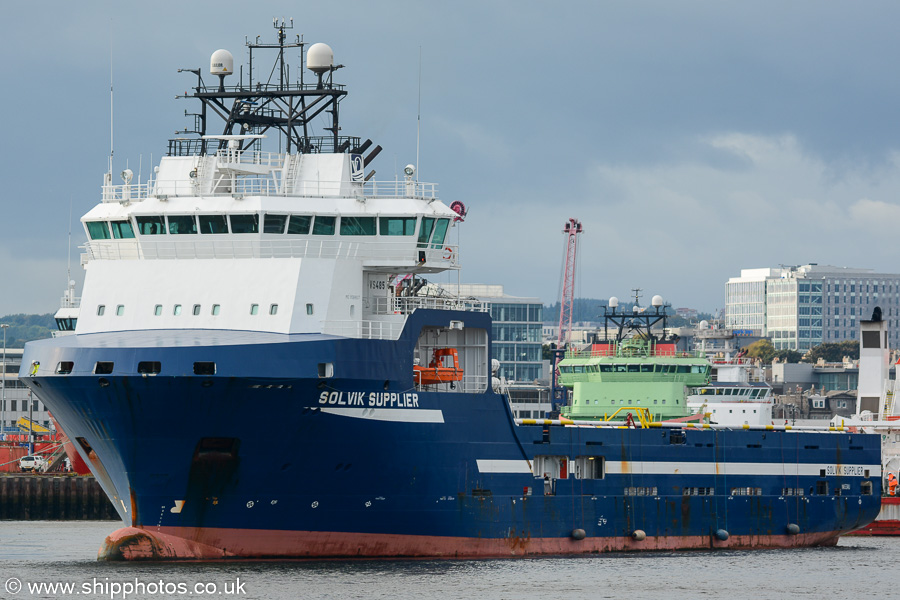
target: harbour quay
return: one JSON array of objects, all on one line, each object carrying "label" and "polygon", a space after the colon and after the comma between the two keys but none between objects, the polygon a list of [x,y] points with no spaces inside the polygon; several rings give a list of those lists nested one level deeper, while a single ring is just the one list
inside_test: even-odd
[{"label": "harbour quay", "polygon": [[25,474],[0,474],[0,520],[117,520],[118,516],[110,501],[93,476],[38,474],[23,473]]}]

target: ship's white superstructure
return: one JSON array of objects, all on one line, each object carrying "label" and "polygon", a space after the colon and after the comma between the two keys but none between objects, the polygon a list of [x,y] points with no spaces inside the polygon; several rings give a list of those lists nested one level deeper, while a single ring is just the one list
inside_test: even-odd
[{"label": "ship's white superstructure", "polygon": [[401,182],[365,182],[355,174],[352,154],[264,154],[227,148],[211,156],[163,157],[156,177],[145,183],[103,186],[103,201],[82,218],[89,239],[83,259],[86,275],[77,332],[188,328],[248,330],[287,333],[336,333],[353,337],[395,337],[402,328],[406,304],[423,301],[397,298],[397,274],[428,273],[458,268],[457,248],[446,241],[456,213],[437,200],[435,186],[415,181],[410,174]]}]

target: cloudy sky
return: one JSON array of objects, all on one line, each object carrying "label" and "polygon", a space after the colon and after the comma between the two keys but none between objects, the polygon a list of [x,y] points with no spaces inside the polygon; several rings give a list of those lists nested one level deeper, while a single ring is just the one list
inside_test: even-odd
[{"label": "cloudy sky", "polygon": [[818,2],[571,1],[563,3],[513,1],[171,2],[6,3],[0,27],[2,102],[5,130],[0,166],[4,188],[0,218],[0,313],[55,311],[66,280],[67,232],[73,224],[73,271],[79,272],[77,246],[85,241],[78,219],[97,202],[109,152],[110,54],[115,92],[115,174],[127,167],[146,176],[193,105],[173,98],[192,83],[178,68],[207,67],[211,51],[227,47],[241,63],[245,36],[272,40],[272,16],[289,17],[307,42],[326,41],[344,66],[335,77],[351,89],[341,108],[343,133],[372,139],[385,148],[375,163],[376,179],[389,179],[415,158],[419,54],[422,58],[420,180],[437,182],[444,202],[459,200],[469,206],[469,217],[459,229],[464,282],[501,283],[510,294],[538,297],[548,303],[558,299],[564,250],[562,228],[569,216],[583,221],[577,295],[584,297],[626,296],[635,286],[675,304],[709,311],[724,306],[724,283],[742,268],[814,263],[899,272],[895,239],[900,223],[900,35],[900,2]]}]

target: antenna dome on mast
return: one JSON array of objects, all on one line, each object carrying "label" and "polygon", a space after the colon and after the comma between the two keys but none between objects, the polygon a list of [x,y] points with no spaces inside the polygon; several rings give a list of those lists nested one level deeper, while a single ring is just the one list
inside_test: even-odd
[{"label": "antenna dome on mast", "polygon": [[311,71],[317,74],[321,74],[329,71],[333,66],[333,51],[329,45],[322,43],[316,43],[311,46],[307,52],[307,68]]},{"label": "antenna dome on mast", "polygon": [[651,305],[655,307],[660,307],[663,305],[664,301],[661,295],[654,295],[651,300]]},{"label": "antenna dome on mast", "polygon": [[232,55],[228,50],[222,49],[218,49],[211,55],[210,64],[210,73],[213,75],[220,75],[222,76],[232,74],[234,71],[234,60]]}]

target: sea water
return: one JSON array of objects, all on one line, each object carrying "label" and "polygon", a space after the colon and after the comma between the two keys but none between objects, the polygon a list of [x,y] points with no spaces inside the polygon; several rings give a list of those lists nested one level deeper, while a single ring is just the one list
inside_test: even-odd
[{"label": "sea water", "polygon": [[762,600],[783,598],[838,599],[881,594],[874,587],[879,580],[889,598],[891,568],[900,561],[900,538],[843,537],[836,547],[786,550],[619,553],[587,556],[477,560],[429,560],[249,561],[162,563],[97,563],[96,553],[105,536],[119,526],[113,522],[36,522],[4,521],[0,523],[0,598],[63,598],[98,599],[193,598],[320,599],[516,599],[603,598],[626,599],[717,598]]}]

